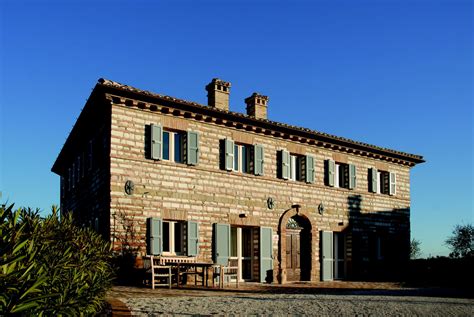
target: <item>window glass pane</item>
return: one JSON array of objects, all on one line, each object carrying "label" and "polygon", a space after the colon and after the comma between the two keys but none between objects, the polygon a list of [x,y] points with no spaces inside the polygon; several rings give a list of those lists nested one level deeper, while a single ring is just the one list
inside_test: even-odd
[{"label": "window glass pane", "polygon": [[183,161],[183,135],[181,134],[175,133],[174,136],[174,161],[178,163],[182,163]]},{"label": "window glass pane", "polygon": [[182,228],[183,224],[181,223],[175,223],[174,239],[175,245],[175,251],[176,253],[180,253],[182,252],[183,238],[183,232]]},{"label": "window glass pane", "polygon": [[251,260],[249,259],[245,259],[247,260],[242,260],[242,278],[246,280],[248,280],[252,278],[251,274],[252,274]]},{"label": "window glass pane", "polygon": [[163,160],[169,160],[170,142],[170,133],[165,131],[163,133],[163,157],[162,155]]},{"label": "window glass pane", "polygon": [[252,248],[251,229],[249,228],[242,228],[242,256],[245,257],[250,257],[252,256],[251,252]]},{"label": "window glass pane", "polygon": [[338,185],[337,187],[341,187],[341,188],[345,187],[345,172],[344,165],[342,164],[336,164],[337,174],[337,179],[336,181]]},{"label": "window glass pane", "polygon": [[302,159],[301,157],[297,157],[296,160],[296,165],[295,169],[296,175],[296,180],[301,181],[302,179],[301,170],[302,172]]},{"label": "window glass pane", "polygon": [[290,178],[291,180],[295,180],[296,178],[296,157],[294,155],[290,155]]},{"label": "window glass pane", "polygon": [[345,265],[344,261],[338,261],[337,264],[337,274],[336,278],[339,279],[343,279],[345,276],[344,271],[345,271],[344,267]]},{"label": "window glass pane", "polygon": [[383,181],[383,180],[381,176],[382,175],[381,172],[377,172],[377,193],[381,193],[381,185]]},{"label": "window glass pane", "polygon": [[239,147],[238,145],[234,145],[234,170],[237,171],[239,170]]},{"label": "window glass pane", "polygon": [[163,241],[163,252],[170,252],[170,248],[169,231],[170,233],[169,226],[169,222],[164,222],[162,223],[163,229],[162,237]]},{"label": "window glass pane", "polygon": [[242,150],[242,172],[247,173],[249,173],[249,150],[247,146],[241,146]]},{"label": "window glass pane", "polygon": [[235,227],[231,227],[231,252],[230,256],[232,257],[236,257],[237,255],[237,228]]},{"label": "window glass pane", "polygon": [[337,235],[337,253],[338,251],[337,258],[340,259],[344,259],[345,257],[345,247],[344,238],[343,234],[339,233]]}]

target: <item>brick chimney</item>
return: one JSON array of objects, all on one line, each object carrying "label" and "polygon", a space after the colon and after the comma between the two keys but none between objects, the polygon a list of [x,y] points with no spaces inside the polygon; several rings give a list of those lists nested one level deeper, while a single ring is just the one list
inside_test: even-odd
[{"label": "brick chimney", "polygon": [[222,80],[215,78],[205,87],[208,94],[208,106],[228,111],[229,109],[229,99],[231,83]]},{"label": "brick chimney", "polygon": [[267,119],[267,104],[269,99],[268,96],[261,95],[257,93],[253,93],[251,96],[245,99],[246,107],[247,111],[247,115],[259,119]]}]

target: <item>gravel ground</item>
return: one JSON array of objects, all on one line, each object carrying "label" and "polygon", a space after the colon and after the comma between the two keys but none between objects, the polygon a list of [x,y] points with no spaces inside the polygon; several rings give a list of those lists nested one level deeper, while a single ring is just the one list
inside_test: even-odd
[{"label": "gravel ground", "polygon": [[139,297],[117,298],[125,303],[131,310],[133,316],[188,315],[286,315],[331,316],[462,316],[474,316],[474,299],[409,296],[359,295],[352,295],[297,294],[238,294],[231,296],[213,296],[151,297]]}]

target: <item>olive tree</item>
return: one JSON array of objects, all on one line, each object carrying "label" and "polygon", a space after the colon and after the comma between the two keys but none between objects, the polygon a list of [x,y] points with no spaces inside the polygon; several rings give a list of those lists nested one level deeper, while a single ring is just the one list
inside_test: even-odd
[{"label": "olive tree", "polygon": [[459,257],[467,257],[474,256],[474,226],[471,224],[465,224],[459,225],[459,224],[454,227],[451,237],[450,235],[445,242],[451,250],[450,257],[458,258]]}]

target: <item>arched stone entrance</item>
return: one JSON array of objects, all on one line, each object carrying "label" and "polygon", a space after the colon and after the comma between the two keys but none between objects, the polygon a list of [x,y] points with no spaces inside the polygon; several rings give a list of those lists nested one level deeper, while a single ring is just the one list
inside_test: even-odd
[{"label": "arched stone entrance", "polygon": [[317,252],[314,246],[318,242],[317,233],[311,220],[305,213],[301,212],[297,209],[292,208],[284,212],[280,219],[279,228],[279,273],[278,280],[282,283],[297,281],[313,281],[315,276],[315,272],[316,260],[314,254]]},{"label": "arched stone entrance", "polygon": [[311,225],[307,219],[307,218],[297,215],[296,215],[288,219],[286,226],[286,274],[288,282],[295,281],[310,281],[311,259],[310,255],[311,253]]}]

